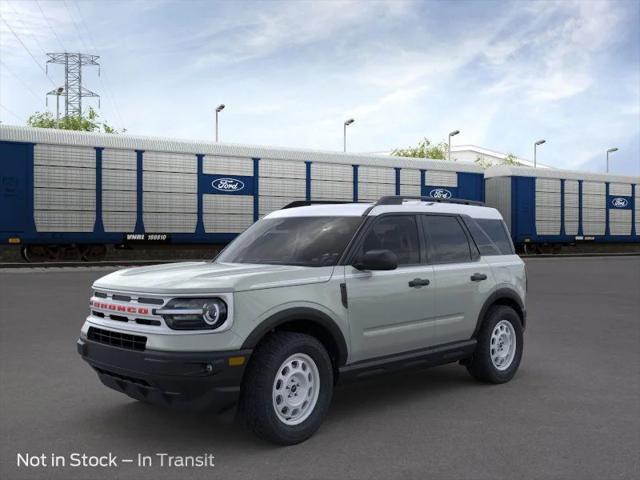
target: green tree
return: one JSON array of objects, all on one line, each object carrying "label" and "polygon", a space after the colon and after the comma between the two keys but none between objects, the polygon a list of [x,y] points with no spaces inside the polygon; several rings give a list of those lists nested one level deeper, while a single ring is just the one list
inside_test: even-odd
[{"label": "green tree", "polygon": [[441,160],[447,160],[448,147],[447,143],[443,141],[437,144],[433,144],[429,139],[425,138],[415,147],[411,147],[404,149],[396,148],[398,149],[393,150],[392,155],[396,156],[418,158],[425,158]]},{"label": "green tree", "polygon": [[118,130],[105,122],[99,120],[99,115],[91,106],[86,116],[65,116],[57,120],[51,112],[37,112],[31,115],[27,121],[27,125],[33,127],[94,132],[115,133],[125,133],[126,129]]},{"label": "green tree", "polygon": [[484,158],[478,156],[475,161],[476,164],[485,169],[495,165],[502,165],[519,166],[524,165],[517,161],[517,157],[511,153],[508,153],[505,158],[497,162],[493,162]]}]

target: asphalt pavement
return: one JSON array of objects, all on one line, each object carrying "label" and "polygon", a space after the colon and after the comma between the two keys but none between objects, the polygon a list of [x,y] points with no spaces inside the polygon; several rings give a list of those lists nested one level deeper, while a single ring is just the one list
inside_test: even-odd
[{"label": "asphalt pavement", "polygon": [[[549,479],[640,479],[640,257],[550,258],[528,260],[529,283],[528,316],[524,355],[519,372],[511,383],[497,386],[478,384],[457,364],[421,371],[403,372],[337,388],[328,417],[318,433],[307,442],[293,447],[279,447],[261,442],[242,427],[213,416],[194,415],[141,404],[103,386],[76,353],[75,344],[87,307],[91,282],[112,269],[71,268],[0,270],[0,479],[8,479],[262,479]],[[153,457],[152,467],[118,463],[118,467],[71,467],[72,453],[135,459],[139,453]],[[160,466],[157,452],[177,456],[213,455],[215,466],[194,467]],[[17,466],[18,454],[24,459],[28,453],[33,463],[50,462],[52,453],[66,459],[66,467]]]}]

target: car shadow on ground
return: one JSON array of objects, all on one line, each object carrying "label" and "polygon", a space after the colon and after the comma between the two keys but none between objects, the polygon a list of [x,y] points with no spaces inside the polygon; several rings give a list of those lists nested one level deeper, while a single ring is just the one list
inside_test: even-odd
[{"label": "car shadow on ground", "polygon": [[[148,446],[166,439],[186,452],[206,446],[223,443],[228,447],[240,448],[244,451],[259,451],[275,447],[254,437],[242,424],[242,420],[230,414],[214,415],[174,410],[124,399],[106,408],[104,403],[87,410],[81,421],[100,426],[101,435],[117,437],[124,435]],[[335,388],[333,400],[323,430],[331,429],[333,425],[349,422],[368,421],[371,415],[392,408],[402,410],[409,403],[424,402],[425,409],[437,399],[454,391],[480,385],[469,376],[464,368],[456,365],[431,369],[407,371],[380,375],[346,385],[340,385]]]}]

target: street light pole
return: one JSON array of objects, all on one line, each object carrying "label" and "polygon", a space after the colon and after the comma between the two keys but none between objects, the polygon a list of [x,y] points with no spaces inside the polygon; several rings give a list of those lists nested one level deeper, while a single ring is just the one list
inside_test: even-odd
[{"label": "street light pole", "polygon": [[618,147],[614,147],[609,149],[606,152],[606,173],[610,172],[609,171],[609,154],[614,152],[618,151]]},{"label": "street light pole", "polygon": [[452,137],[459,134],[460,132],[459,130],[455,130],[451,132],[450,132],[448,136],[448,161],[452,160],[451,159],[451,137]]},{"label": "street light pole", "polygon": [[59,98],[62,93],[64,90],[64,88],[63,87],[59,87],[56,91],[56,120],[59,121]]},{"label": "street light pole", "polygon": [[221,111],[225,108],[225,104],[221,104],[216,108],[215,113],[215,140],[217,144],[219,137],[218,120],[218,116]]},{"label": "street light pole", "polygon": [[355,120],[352,117],[344,122],[343,129],[343,152],[346,152],[346,132],[347,126],[348,126],[354,123]]},{"label": "street light pole", "polygon": [[540,139],[534,143],[534,168],[538,167],[537,166],[537,146],[546,143],[546,140],[542,139]]}]

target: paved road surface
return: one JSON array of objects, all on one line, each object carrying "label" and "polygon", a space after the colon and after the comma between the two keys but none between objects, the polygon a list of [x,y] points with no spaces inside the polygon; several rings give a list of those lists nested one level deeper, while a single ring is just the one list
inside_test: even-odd
[{"label": "paved road surface", "polygon": [[[513,382],[499,387],[477,384],[457,365],[378,378],[337,389],[329,416],[317,435],[302,445],[284,448],[262,443],[244,430],[219,420],[145,406],[104,387],[75,351],[75,342],[87,305],[90,282],[109,270],[57,269],[50,271],[0,271],[0,479],[34,478],[206,479],[375,479],[410,478],[423,479],[640,478],[640,258],[533,259],[529,261],[529,325],[522,367]],[[77,469],[16,468],[16,453],[69,455],[73,452],[101,455],[110,452],[120,457],[166,452],[175,455],[215,454],[215,468],[139,468],[129,464],[116,469]]]}]

